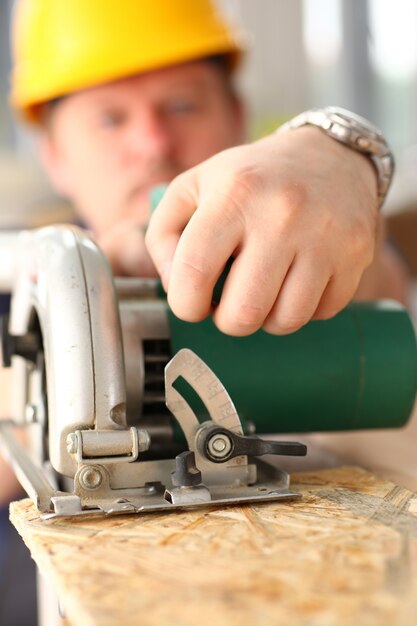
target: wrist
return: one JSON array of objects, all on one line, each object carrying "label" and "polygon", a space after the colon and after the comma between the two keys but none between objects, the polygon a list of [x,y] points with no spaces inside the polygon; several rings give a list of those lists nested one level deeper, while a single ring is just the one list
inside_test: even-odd
[{"label": "wrist", "polygon": [[394,159],[391,151],[381,131],[365,119],[344,109],[336,107],[328,107],[321,109],[309,110],[297,116],[278,129],[279,133],[308,126],[314,126],[330,138],[347,147],[358,154],[363,156],[373,168],[376,181],[378,200],[378,206],[382,205],[390,185],[394,170]]}]

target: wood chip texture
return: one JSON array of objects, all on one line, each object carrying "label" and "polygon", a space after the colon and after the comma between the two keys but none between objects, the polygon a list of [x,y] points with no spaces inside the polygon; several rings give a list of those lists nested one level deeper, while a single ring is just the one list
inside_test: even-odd
[{"label": "wood chip texture", "polygon": [[62,518],[43,522],[29,499],[11,505],[11,519],[26,543],[39,567],[57,592],[71,626],[270,626],[417,626],[417,495],[360,468],[345,467],[292,475],[292,487],[303,495],[299,501],[215,508],[187,512],[104,518],[84,517],[77,519]]}]

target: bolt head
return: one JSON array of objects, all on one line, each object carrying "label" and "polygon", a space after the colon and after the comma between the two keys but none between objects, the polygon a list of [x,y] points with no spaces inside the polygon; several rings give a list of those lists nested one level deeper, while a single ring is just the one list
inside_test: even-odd
[{"label": "bolt head", "polygon": [[227,457],[230,453],[232,449],[233,445],[231,440],[226,434],[222,433],[215,433],[209,440],[207,444],[207,449],[211,457],[218,459],[223,459]]},{"label": "bolt head", "polygon": [[75,433],[71,433],[67,435],[66,441],[67,449],[68,453],[73,454],[77,453],[78,445],[78,439],[76,434]]},{"label": "bolt head", "polygon": [[93,466],[89,466],[83,468],[80,473],[79,478],[80,483],[82,487],[89,490],[93,490],[99,488],[103,480],[102,474],[99,468]]},{"label": "bolt head", "polygon": [[213,448],[216,452],[220,453],[224,452],[225,449],[227,444],[226,443],[223,439],[219,438],[216,439],[215,438],[212,444]]}]

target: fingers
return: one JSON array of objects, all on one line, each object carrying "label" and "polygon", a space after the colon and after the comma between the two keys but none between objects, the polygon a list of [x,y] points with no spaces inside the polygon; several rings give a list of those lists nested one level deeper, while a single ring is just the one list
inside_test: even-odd
[{"label": "fingers", "polygon": [[187,321],[199,321],[211,313],[213,289],[229,258],[235,259],[225,283],[220,301],[213,311],[213,319],[221,331],[233,335],[247,335],[263,327],[268,333],[283,334],[295,331],[312,319],[325,319],[334,315],[349,302],[354,293],[364,268],[369,263],[374,243],[374,213],[361,204],[361,198],[366,196],[366,186],[356,174],[361,162],[346,166],[347,155],[331,143],[321,147],[322,135],[308,133],[303,140],[310,142],[311,151],[302,158],[303,135],[296,131],[301,143],[293,149],[286,140],[280,144],[277,138],[224,152],[176,178],[171,184],[151,220],[146,238],[146,244],[167,291],[169,304],[176,315]]},{"label": "fingers", "polygon": [[171,309],[179,318],[192,322],[203,320],[212,310],[213,288],[232,254],[235,258],[224,286],[220,302],[213,312],[214,322],[223,333],[238,336],[248,335],[261,328],[273,334],[285,334],[296,331],[314,317],[320,319],[336,314],[350,299],[356,286],[355,271],[342,279],[337,277],[329,260],[329,250],[306,251],[296,237],[292,239],[288,227],[284,225],[282,229],[256,230],[253,223],[248,227],[245,216],[230,194],[211,190],[197,206],[199,190],[195,172],[188,172],[171,185],[152,219],[146,238],[147,244],[166,288]]},{"label": "fingers", "polygon": [[[168,261],[171,265],[167,294],[169,305],[177,316],[187,321],[198,321],[203,319],[210,313],[212,306],[213,291],[216,283],[224,269],[227,262],[239,246],[242,238],[242,226],[239,221],[228,217],[227,201],[223,198],[218,198],[215,194],[200,204],[197,211],[193,214],[179,239],[172,261]],[[170,238],[167,232],[165,260],[170,252],[169,245],[175,238],[174,232]]]},{"label": "fingers", "polygon": [[[246,226],[244,217],[236,218],[239,209],[231,197],[224,194],[213,193],[196,208],[192,194],[184,194],[182,187],[176,187],[171,192],[148,232],[147,241],[154,245],[159,266],[170,265],[170,275],[168,287],[168,301],[173,312],[182,319],[192,322],[204,319],[212,311],[212,296],[214,287],[230,256],[235,258],[224,286],[220,302],[213,313],[214,322],[221,331],[231,335],[242,336],[250,334],[262,327],[270,333],[285,334],[296,330],[309,321],[316,311],[330,278],[331,272],[316,257],[304,255],[295,258],[295,246],[288,243],[286,231],[277,236],[276,232],[258,235],[252,230],[250,236],[246,236]],[[164,210],[169,211],[170,221],[165,219]]]},{"label": "fingers", "polygon": [[284,246],[274,246],[262,245],[254,238],[244,247],[233,263],[224,286],[221,299],[213,314],[214,322],[221,331],[229,335],[242,336],[249,335],[262,327],[276,301],[279,291],[293,260],[293,250]]},{"label": "fingers", "polygon": [[310,255],[297,254],[281,286],[277,297],[266,318],[263,325],[264,330],[273,334],[286,334],[296,331],[310,321],[315,312],[329,281],[330,273],[325,264]]}]

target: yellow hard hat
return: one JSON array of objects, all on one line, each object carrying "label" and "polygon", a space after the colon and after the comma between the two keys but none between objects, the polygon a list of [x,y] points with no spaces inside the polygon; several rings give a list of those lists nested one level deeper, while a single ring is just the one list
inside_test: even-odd
[{"label": "yellow hard hat", "polygon": [[75,91],[142,72],[213,55],[227,55],[233,67],[243,48],[243,39],[218,12],[211,0],[66,0],[16,0],[12,34],[13,67],[11,81],[11,103],[24,119],[35,123],[39,121],[40,104]]}]

